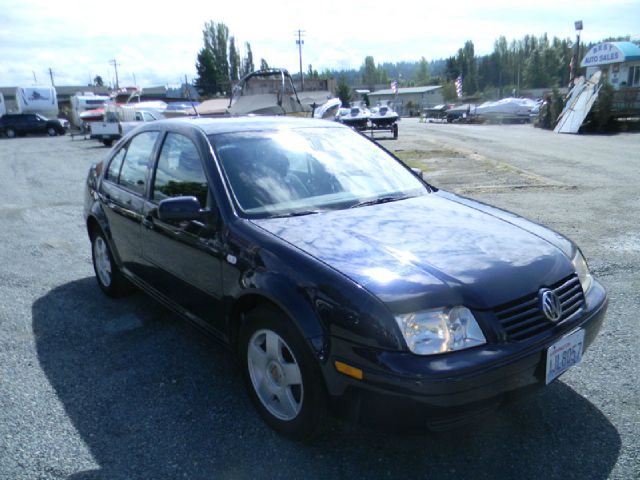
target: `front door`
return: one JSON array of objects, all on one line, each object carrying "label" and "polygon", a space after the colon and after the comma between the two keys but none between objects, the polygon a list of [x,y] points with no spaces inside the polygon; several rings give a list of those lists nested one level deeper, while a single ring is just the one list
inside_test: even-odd
[{"label": "front door", "polygon": [[171,132],[167,134],[163,143],[154,173],[152,191],[144,209],[143,254],[147,270],[145,278],[154,288],[194,316],[194,320],[203,322],[221,332],[223,324],[221,268],[222,249],[219,228],[211,221],[165,222],[160,220],[156,213],[158,203],[167,198],[179,196],[195,196],[199,201],[202,208],[212,210],[216,208],[203,167],[202,156],[193,141],[185,135]]}]

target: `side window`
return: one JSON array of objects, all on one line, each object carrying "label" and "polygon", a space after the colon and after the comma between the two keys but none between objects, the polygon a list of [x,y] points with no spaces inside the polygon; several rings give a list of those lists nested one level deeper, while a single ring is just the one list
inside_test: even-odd
[{"label": "side window", "polygon": [[125,146],[120,149],[113,158],[110,163],[106,175],[106,179],[111,181],[118,184],[118,179],[123,160],[125,156],[127,151],[127,147]]},{"label": "side window", "polygon": [[153,191],[153,200],[157,202],[170,197],[179,196],[195,196],[199,201],[202,207],[206,207],[208,188],[206,178],[197,149],[191,140],[181,134],[169,133],[164,142],[156,170]]},{"label": "side window", "polygon": [[145,190],[145,186],[147,171],[154,145],[158,136],[158,132],[143,132],[134,137],[129,144],[121,169],[118,183],[124,187],[136,193],[143,194]]}]

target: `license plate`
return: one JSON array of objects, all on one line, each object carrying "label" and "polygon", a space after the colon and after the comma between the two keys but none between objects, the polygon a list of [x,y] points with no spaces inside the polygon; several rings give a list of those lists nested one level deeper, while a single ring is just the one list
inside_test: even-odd
[{"label": "license plate", "polygon": [[572,366],[577,364],[581,361],[584,348],[584,342],[585,332],[582,328],[572,333],[563,337],[549,347],[547,351],[546,374],[546,384],[548,384]]}]

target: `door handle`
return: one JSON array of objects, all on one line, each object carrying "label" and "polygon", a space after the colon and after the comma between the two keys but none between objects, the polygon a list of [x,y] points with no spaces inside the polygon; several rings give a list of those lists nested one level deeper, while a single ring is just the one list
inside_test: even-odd
[{"label": "door handle", "polygon": [[142,223],[143,226],[151,230],[155,229],[154,228],[154,224],[153,219],[151,216],[147,216],[143,218]]}]

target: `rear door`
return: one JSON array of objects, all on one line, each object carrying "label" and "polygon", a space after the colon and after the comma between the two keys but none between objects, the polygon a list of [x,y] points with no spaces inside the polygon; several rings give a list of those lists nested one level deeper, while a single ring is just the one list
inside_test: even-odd
[{"label": "rear door", "polygon": [[109,232],[114,248],[114,253],[119,259],[123,268],[140,277],[142,263],[141,236],[141,223],[143,218],[144,196],[148,188],[148,180],[157,142],[160,135],[158,131],[146,131],[135,136],[118,150],[112,158],[107,168],[106,174],[100,188],[100,197],[108,220]]},{"label": "rear door", "polygon": [[21,134],[19,135],[30,133],[30,125],[28,117],[31,115],[22,114],[20,115],[15,115],[14,126],[16,133]]},{"label": "rear door", "polygon": [[205,217],[198,221],[176,222],[164,222],[157,217],[157,204],[167,198],[181,196],[195,196],[199,201],[202,209],[213,211],[217,209],[209,187],[203,164],[206,153],[199,151],[195,141],[186,134],[169,132],[164,140],[157,161],[149,200],[146,205],[143,232],[143,254],[147,270],[145,280],[153,285],[156,289],[206,325],[223,331],[221,263],[222,259],[221,229],[214,222]]}]

